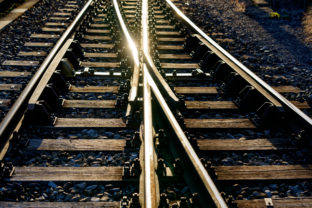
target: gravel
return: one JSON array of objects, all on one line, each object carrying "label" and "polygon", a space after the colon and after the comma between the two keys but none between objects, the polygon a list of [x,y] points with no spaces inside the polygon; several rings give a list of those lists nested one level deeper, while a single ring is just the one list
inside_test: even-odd
[{"label": "gravel", "polygon": [[45,138],[56,139],[132,139],[135,135],[136,130],[128,129],[118,130],[102,128],[100,129],[85,128],[69,129],[60,129],[42,128],[30,127],[21,131],[20,135],[21,139],[41,139]]},{"label": "gravel", "polygon": [[174,183],[161,184],[160,191],[161,195],[166,195],[166,197],[169,201],[169,203],[173,208],[176,204],[181,203],[180,201],[181,197],[185,197],[187,200],[188,201],[191,197],[192,199],[192,193],[189,187],[185,184],[181,182],[179,182],[172,184]]},{"label": "gravel", "polygon": [[118,86],[124,83],[124,81],[123,80],[111,79],[108,78],[103,80],[103,78],[102,77],[97,79],[96,77],[76,77],[68,82],[74,86],[79,87],[83,87],[88,85],[93,86]]},{"label": "gravel", "polygon": [[[25,42],[34,41],[34,39],[30,39],[30,35],[34,33],[42,33],[41,29],[47,21],[49,16],[50,16],[60,8],[66,4],[67,0],[43,0],[38,2],[35,6],[28,10],[21,16],[1,30],[0,37],[0,70],[19,71],[25,71],[35,73],[39,66],[32,67],[26,66],[8,66],[2,65],[5,60],[29,60],[42,62],[45,57],[36,57],[18,56],[18,52],[23,51],[33,51],[37,49],[23,46]],[[31,77],[21,78],[20,77],[14,78],[0,78],[0,84],[4,84],[13,83],[23,84],[22,90],[27,84]],[[12,105],[17,98],[21,92],[8,91],[10,92],[1,93],[0,99],[10,99],[11,101],[10,105]],[[3,110],[0,114],[0,119],[2,120],[8,111],[10,106],[8,108]],[[56,42],[56,39],[46,40],[36,40],[38,42],[46,41],[51,42],[51,41]],[[38,48],[41,51],[47,51],[51,50],[50,46],[49,48]],[[82,6],[84,2],[83,0],[78,0],[78,5]],[[71,19],[73,19],[78,10],[73,12]]]},{"label": "gravel", "polygon": [[241,199],[248,200],[256,199],[271,198],[283,198],[306,197],[311,197],[312,189],[312,183],[307,181],[302,181],[286,183],[275,181],[272,183],[265,183],[261,182],[251,183],[237,183],[223,187],[227,194],[227,196],[232,195],[235,200],[243,200]]},{"label": "gravel", "polygon": [[123,166],[125,162],[131,162],[138,157],[137,152],[126,152],[122,153],[104,152],[85,152],[81,151],[77,152],[70,152],[40,151],[24,151],[21,150],[17,151],[12,151],[6,155],[4,160],[12,162],[14,166],[28,166],[53,167],[57,166],[78,167],[86,167],[109,166]]},{"label": "gravel", "polygon": [[[68,0],[43,0],[45,1],[40,1],[32,8],[28,10],[20,17],[2,30],[0,36],[0,46],[1,44],[0,53],[0,64],[6,60],[10,60],[16,58],[17,54],[23,47],[24,43],[30,40],[30,35],[33,33],[38,33],[42,30],[39,29],[44,25],[48,18],[50,16],[65,4]],[[78,2],[81,6],[84,1],[79,0]]]},{"label": "gravel", "polygon": [[56,116],[58,117],[75,118],[120,118],[124,116],[125,116],[125,114],[124,110],[120,109],[97,109],[87,108],[79,109],[75,108],[73,109],[70,108],[66,109],[62,109],[60,113],[59,111]]},{"label": "gravel", "polygon": [[138,192],[138,187],[127,183],[127,186],[122,186],[118,184],[111,184],[98,182],[94,183],[90,182],[55,182],[52,181],[48,182],[33,183],[21,182],[17,182],[13,183],[9,182],[0,182],[0,201],[36,201],[59,202],[85,202],[90,201],[95,202],[102,201],[100,202],[111,201],[120,201],[123,196],[131,196],[133,193]]},{"label": "gravel", "polygon": [[312,78],[311,74],[312,52],[312,44],[304,42],[305,37],[301,23],[303,14],[301,10],[295,11],[278,11],[284,13],[288,13],[289,19],[271,19],[257,15],[258,8],[252,5],[249,0],[244,0],[247,4],[247,8],[245,13],[235,11],[231,2],[226,0],[215,1],[207,0],[203,1],[191,0],[184,11],[189,17],[209,35],[214,39],[220,38],[222,39],[227,38],[234,39],[233,43],[226,43],[219,41],[222,46],[263,79],[271,85],[289,84],[300,88],[305,91],[299,96],[293,98],[296,100],[308,100],[312,93]]},{"label": "gravel", "polygon": [[252,166],[271,165],[285,165],[306,164],[310,163],[309,157],[312,157],[311,153],[307,150],[296,150],[284,152],[274,152],[270,151],[266,152],[267,151],[261,152],[245,152],[247,151],[235,152],[228,151],[220,152],[210,152],[206,153],[203,157],[206,161],[211,161],[214,166],[222,165],[223,166],[246,165]]},{"label": "gravel", "polygon": [[115,100],[117,96],[115,95],[117,94],[109,93],[82,93],[70,92],[65,95],[60,97],[62,98],[70,100]]},{"label": "gravel", "polygon": [[179,87],[177,86],[182,86],[182,87],[186,86],[190,86],[193,87],[198,86],[203,87],[201,86],[210,87],[217,87],[217,83],[209,82],[211,81],[207,82],[207,80],[203,80],[203,81],[200,80],[196,82],[189,81],[185,82],[186,81],[174,81],[174,85],[173,83],[169,81],[168,84],[174,86]]},{"label": "gravel", "polygon": [[183,114],[184,118],[202,119],[229,119],[227,118],[238,119],[247,118],[249,117],[243,114],[228,113],[222,112],[222,110],[219,112],[215,111],[211,112],[209,112],[209,110],[204,111],[206,112],[200,111],[196,111],[194,112],[193,110],[189,112],[184,112]]}]

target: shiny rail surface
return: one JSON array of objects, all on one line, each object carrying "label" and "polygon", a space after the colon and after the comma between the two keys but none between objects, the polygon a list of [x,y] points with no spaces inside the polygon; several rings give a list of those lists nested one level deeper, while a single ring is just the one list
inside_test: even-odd
[{"label": "shiny rail surface", "polygon": [[[67,167],[58,167],[58,171],[53,170],[54,167],[48,167],[46,175],[41,175],[38,180],[46,181],[59,180],[53,173],[57,172],[66,173],[60,181],[65,181],[69,178],[80,181],[89,181],[104,182],[117,181],[121,183],[139,183],[140,188],[139,192],[140,197],[135,194],[131,200],[124,198],[119,202],[112,202],[111,207],[136,207],[154,208],[159,207],[164,197],[160,195],[162,185],[168,182],[176,183],[182,181],[194,190],[198,190],[201,207],[210,206],[224,208],[230,206],[229,200],[225,200],[217,187],[219,180],[216,175],[223,176],[223,180],[231,180],[231,167],[224,166],[220,167],[214,167],[216,171],[212,173],[210,165],[199,158],[199,151],[198,145],[201,141],[205,150],[220,151],[208,145],[203,140],[197,141],[197,146],[193,144],[186,132],[194,124],[194,129],[218,129],[222,122],[227,123],[227,119],[221,119],[217,122],[208,120],[197,122],[191,119],[185,119],[181,122],[179,115],[181,109],[179,105],[183,102],[178,95],[178,91],[166,82],[167,75],[158,71],[160,67],[154,61],[150,45],[152,41],[150,35],[151,30],[149,8],[151,1],[147,0],[142,0],[142,14],[135,14],[141,16],[141,37],[136,46],[129,28],[130,26],[123,17],[121,6],[117,0],[109,0],[114,9],[116,19],[124,39],[127,54],[130,54],[131,64],[126,65],[131,73],[129,93],[125,95],[127,100],[126,112],[123,117],[105,119],[101,118],[74,119],[65,117],[60,119],[56,118],[52,123],[48,123],[49,128],[100,128],[104,131],[113,128],[135,129],[140,126],[139,137],[143,143],[137,147],[131,144],[132,140],[116,141],[112,139],[104,142],[97,139],[89,150],[100,151],[106,145],[113,141],[112,149],[107,148],[102,151],[122,151],[127,147],[139,149],[140,159],[139,178],[136,170],[135,177],[130,176],[130,169],[135,166],[115,167],[87,167],[71,168],[70,176],[66,175]],[[294,105],[252,72],[210,38],[187,17],[169,0],[160,0],[167,3],[170,7],[195,35],[200,36],[211,51],[215,53],[220,59],[234,70],[246,81],[261,93],[266,99],[272,103],[281,111],[290,112],[302,122],[305,130],[310,131],[312,126],[312,120]],[[63,56],[73,40],[72,36],[95,0],[89,0],[81,11],[59,40],[22,93],[0,125],[0,142],[2,146],[6,144],[16,126],[16,122],[20,120],[26,108],[23,108],[42,77],[56,56]],[[179,144],[175,147],[189,162],[188,167],[193,170],[183,170],[182,173],[175,169],[179,163],[172,163],[168,174],[159,174],[160,164],[166,168],[165,163],[159,163],[159,145],[157,140],[160,136],[155,129],[164,131],[173,144]],[[74,106],[80,105],[84,108],[115,108],[120,108],[113,100],[99,100],[91,102],[86,102],[79,100],[63,100],[61,105]],[[83,144],[88,140],[78,141],[74,138],[69,141],[57,141],[57,144],[53,144],[53,139],[45,139],[39,147],[43,149],[50,145],[58,151],[61,145],[65,150],[73,143],[78,146],[69,148],[75,150],[79,149],[85,151],[89,149]],[[90,72],[88,67],[84,67],[84,71],[76,72],[76,76],[86,77],[95,75],[107,78],[123,78],[121,72],[104,71]],[[72,92],[82,90],[113,91],[119,93],[120,86],[87,86],[83,89],[71,85]],[[205,105],[218,110],[239,110],[232,102],[223,102],[223,107],[208,101]],[[225,126],[222,130],[226,129],[245,128],[244,122],[248,123],[247,128],[256,129],[257,127],[246,119],[242,119],[237,122],[239,127]],[[20,173],[22,168],[34,174],[45,167],[17,167],[16,173]],[[89,205],[81,203],[63,204],[54,202],[48,206],[76,206],[81,207]],[[24,174],[23,180],[36,180],[35,176]],[[216,87],[206,87],[211,94],[218,94]],[[222,150],[224,143],[210,140]],[[310,172],[303,167],[295,166],[295,170]],[[99,62],[109,67],[120,64]],[[246,147],[239,147],[239,142],[234,143],[240,152]],[[87,170],[93,171],[94,175],[88,176]],[[249,180],[262,178],[253,175]],[[250,149],[253,141],[249,141],[249,145],[244,143]],[[246,167],[246,173],[250,169],[257,171],[252,167]],[[187,87],[182,89],[180,91],[188,93]],[[134,6],[136,2],[131,0],[129,4]],[[263,148],[271,148],[264,142]],[[89,206],[101,206],[99,202]],[[114,48],[104,44],[100,47]],[[101,148],[96,146],[97,141],[102,145]],[[84,173],[83,178],[79,175],[80,171]],[[234,176],[241,180],[239,173]],[[174,64],[168,64],[170,68],[174,68]],[[201,107],[193,104],[194,109]],[[204,73],[206,79],[210,73]],[[193,197],[188,203],[193,204]],[[102,206],[110,206],[108,202]],[[93,67],[97,64],[90,62]],[[24,203],[25,208],[30,204]],[[162,124],[167,127],[161,129]],[[255,143],[264,141],[259,139]],[[236,202],[243,204],[243,200]],[[0,202],[3,206],[7,202]],[[192,67],[197,64],[188,64]],[[282,168],[281,175],[285,174]],[[18,177],[12,180],[19,181]],[[267,167],[269,171],[273,167]],[[178,199],[179,203],[184,199]],[[227,141],[230,145],[232,140]],[[35,100],[39,99],[39,94]],[[138,113],[143,113],[142,117]],[[207,127],[207,123],[212,125]],[[31,141],[35,143],[39,141]]]},{"label": "shiny rail surface", "polygon": [[128,49],[129,53],[131,53],[134,65],[133,68],[133,75],[131,78],[131,88],[128,100],[131,105],[128,106],[126,117],[130,115],[132,110],[132,105],[134,105],[138,98],[139,82],[140,64],[139,59],[139,55],[137,47],[131,37],[124,21],[121,14],[117,0],[113,0],[113,3],[116,14],[119,21],[118,21],[125,36],[128,44]]},{"label": "shiny rail surface", "polygon": [[[157,207],[156,205],[159,200],[156,194],[157,177],[155,173],[155,169],[154,165],[155,163],[153,143],[153,133],[151,101],[151,90],[146,77],[144,74],[143,83],[143,101],[144,117],[143,121],[144,125],[144,178],[143,182],[144,184],[144,207],[148,208]],[[132,96],[130,92],[129,101],[130,103],[135,100],[138,93],[139,76],[140,66],[139,54],[136,46],[128,31],[120,12],[117,0],[113,0],[114,7],[121,26],[123,32],[127,40],[128,44],[128,49],[132,56],[134,63],[134,71],[132,80],[136,83],[131,89],[131,92],[134,92]],[[143,7],[147,6],[146,5],[146,1],[143,1]],[[142,21],[143,23],[144,15],[144,11],[143,9]],[[146,68],[145,63],[142,67]],[[144,44],[144,38],[142,42]],[[144,30],[143,31],[143,37],[144,35]]]}]

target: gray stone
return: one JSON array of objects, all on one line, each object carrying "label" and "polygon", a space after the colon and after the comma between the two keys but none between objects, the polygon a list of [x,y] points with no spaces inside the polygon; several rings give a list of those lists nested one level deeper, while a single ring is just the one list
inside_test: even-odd
[{"label": "gray stone", "polygon": [[238,200],[243,200],[244,199],[243,195],[239,195],[235,198]]},{"label": "gray stone", "polygon": [[115,135],[111,132],[105,132],[105,133],[107,137],[112,138],[113,135]]},{"label": "gray stone", "polygon": [[113,188],[109,190],[112,192],[119,192],[120,190],[120,188],[116,187],[118,188]]},{"label": "gray stone", "polygon": [[181,191],[182,194],[186,193],[189,189],[188,186],[185,186]]},{"label": "gray stone", "polygon": [[113,197],[112,196],[109,192],[104,192],[103,195],[105,195],[109,197]]},{"label": "gray stone", "polygon": [[90,131],[87,131],[88,136],[90,136],[92,138],[97,138],[98,136],[98,132],[96,130],[92,129],[88,130]]},{"label": "gray stone", "polygon": [[57,201],[62,201],[65,197],[65,195],[61,194],[60,194],[56,196]]},{"label": "gray stone", "polygon": [[113,157],[112,156],[108,156],[106,160],[106,161],[110,162],[113,161]]},{"label": "gray stone", "polygon": [[253,191],[252,195],[253,193],[253,197],[254,195],[255,197],[259,196],[260,193],[257,191]]},{"label": "gray stone", "polygon": [[72,187],[72,182],[66,182],[63,187],[66,191],[67,190]]},{"label": "gray stone", "polygon": [[45,199],[45,197],[41,196],[40,197],[35,199],[38,201],[44,201]]},{"label": "gray stone", "polygon": [[271,192],[269,191],[271,190],[266,190],[264,191],[266,195],[266,197],[271,198],[272,196]]},{"label": "gray stone", "polygon": [[170,200],[176,200],[176,193],[175,192],[171,190],[167,190],[167,195]]},{"label": "gray stone", "polygon": [[120,191],[116,192],[114,192],[113,196],[115,200],[119,200],[121,197],[122,196],[122,192]]},{"label": "gray stone", "polygon": [[112,184],[106,184],[105,187],[106,189],[110,189],[114,187],[113,186]]},{"label": "gray stone", "polygon": [[233,164],[233,159],[229,157],[227,157],[221,160],[225,165],[229,165]]},{"label": "gray stone", "polygon": [[52,181],[51,180],[48,184],[48,186],[52,187],[53,188],[57,188],[57,185]]},{"label": "gray stone", "polygon": [[114,137],[116,139],[121,139],[121,138],[120,134],[115,134]]},{"label": "gray stone", "polygon": [[89,193],[93,193],[91,192],[97,188],[97,185],[92,185],[87,187],[86,187],[85,191]]},{"label": "gray stone", "polygon": [[91,197],[91,201],[94,202],[99,202],[100,200],[100,198],[96,197]]},{"label": "gray stone", "polygon": [[78,202],[80,198],[80,194],[75,194],[71,199],[71,201],[76,202]]},{"label": "gray stone", "polygon": [[87,197],[80,199],[79,202],[84,202],[88,201],[89,198]]},{"label": "gray stone", "polygon": [[78,192],[78,188],[77,187],[74,187],[70,188],[70,193],[73,194],[77,193]]},{"label": "gray stone", "polygon": [[101,197],[100,201],[108,201],[110,199],[109,196],[105,195]]}]

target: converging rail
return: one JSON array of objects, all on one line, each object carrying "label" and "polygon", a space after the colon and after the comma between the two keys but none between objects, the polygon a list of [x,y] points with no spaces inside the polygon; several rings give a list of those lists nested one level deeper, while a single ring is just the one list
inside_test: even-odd
[{"label": "converging rail", "polygon": [[[1,152],[0,183],[0,207],[144,207],[148,208],[187,207],[281,207],[312,206],[311,191],[312,169],[309,137],[312,131],[312,120],[299,109],[311,110],[308,104],[288,100],[281,94],[300,93],[300,89],[292,86],[270,86],[243,65],[208,36],[177,8],[182,3],[164,0],[89,0],[68,28],[60,29],[57,21],[48,24],[57,28],[44,28],[44,32],[64,32],[5,117],[0,125]],[[50,34],[36,34],[36,38],[56,38]],[[69,8],[77,8],[75,2],[68,1]],[[69,14],[61,12],[55,21]],[[40,41],[35,47],[45,47]],[[8,64],[22,64],[14,61]],[[6,90],[12,87],[3,85]]]},{"label": "converging rail", "polygon": [[[213,41],[175,7],[171,1],[155,1],[151,7],[152,14],[149,22],[151,26],[152,54],[158,69],[164,78],[171,83],[171,87],[179,99],[178,103],[172,104],[172,97],[168,89],[164,93],[171,109],[175,115],[197,153],[205,157],[200,159],[208,172],[220,189],[226,189],[225,180],[233,182],[241,180],[229,194],[223,197],[229,206],[247,207],[252,206],[274,205],[269,193],[263,196],[269,196],[257,205],[252,201],[234,200],[244,198],[245,195],[231,195],[235,191],[254,180],[261,180],[268,184],[270,180],[293,180],[299,185],[301,180],[309,181],[311,172],[308,161],[298,158],[294,159],[299,163],[305,163],[302,169],[292,165],[282,166],[278,165],[266,166],[262,165],[252,166],[239,166],[234,163],[233,167],[218,166],[213,163],[219,164],[210,151],[230,151],[230,154],[239,155],[237,151],[267,151],[278,150],[272,154],[278,154],[281,150],[296,148],[302,148],[300,143],[310,143],[308,138],[311,133],[311,119],[297,108],[304,108],[299,103],[290,102],[277,92],[284,93],[290,93],[294,89],[290,86],[280,86],[272,88],[266,84]],[[296,144],[285,138],[289,137],[289,133],[284,132],[282,138],[256,138],[247,132],[254,131],[261,131],[265,129],[270,129],[272,135],[280,130],[277,128],[290,129],[294,132],[300,132],[300,142]],[[234,136],[236,132],[242,132],[244,140],[224,138],[218,140],[211,136],[211,131],[223,135],[229,134]],[[230,98],[234,101],[208,100],[215,95],[221,95],[226,98]],[[310,203],[309,198],[304,198],[297,197],[296,203],[304,205]],[[255,112],[254,117],[244,118],[244,112]],[[280,199],[275,204],[292,204],[286,199]],[[179,15],[178,19],[168,12],[170,7]],[[239,118],[231,118],[231,113],[237,113],[240,108],[241,111]],[[218,112],[219,118],[213,118],[213,111]],[[200,82],[204,87],[194,84],[194,81]],[[220,120],[220,114],[226,116]],[[210,196],[215,200],[214,196],[210,191]],[[265,152],[258,157],[265,157]],[[190,100],[184,100],[187,95]],[[206,139],[197,139],[202,136]],[[290,170],[287,174],[283,171]],[[271,170],[274,174],[267,173]],[[246,168],[246,171],[239,171]],[[147,56],[146,60],[150,60]]]}]

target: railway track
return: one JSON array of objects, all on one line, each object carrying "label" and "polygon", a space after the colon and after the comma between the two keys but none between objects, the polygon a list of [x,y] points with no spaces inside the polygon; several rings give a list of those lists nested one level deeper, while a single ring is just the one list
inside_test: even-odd
[{"label": "railway track", "polygon": [[[13,106],[0,125],[1,151],[1,177],[0,206],[5,207],[258,207],[312,206],[311,187],[310,140],[312,120],[299,109],[311,110],[307,103],[286,100],[281,94],[288,93],[299,93],[300,89],[290,86],[276,86],[270,87],[219,46],[195,25],[170,1],[125,0],[99,1],[89,0],[68,28],[64,27],[64,33],[39,69],[40,75],[36,75]],[[60,23],[49,23],[52,32],[61,30]],[[51,34],[37,34],[44,44]]]},{"label": "railway track", "polygon": [[[48,54],[56,44],[65,30],[65,27],[69,26],[75,16],[80,8],[82,3],[81,1],[69,1],[59,6],[57,11],[50,16],[46,17],[46,23],[40,30],[29,34],[25,41],[16,40],[17,44],[19,41],[23,42],[23,46],[14,46],[16,49],[16,56],[7,56],[6,60],[1,61],[1,72],[0,76],[1,82],[1,97],[0,104],[1,120],[6,116],[11,107],[34,75],[39,69],[42,63],[43,67],[49,61]],[[3,47],[9,48],[10,46],[3,45]]]}]

